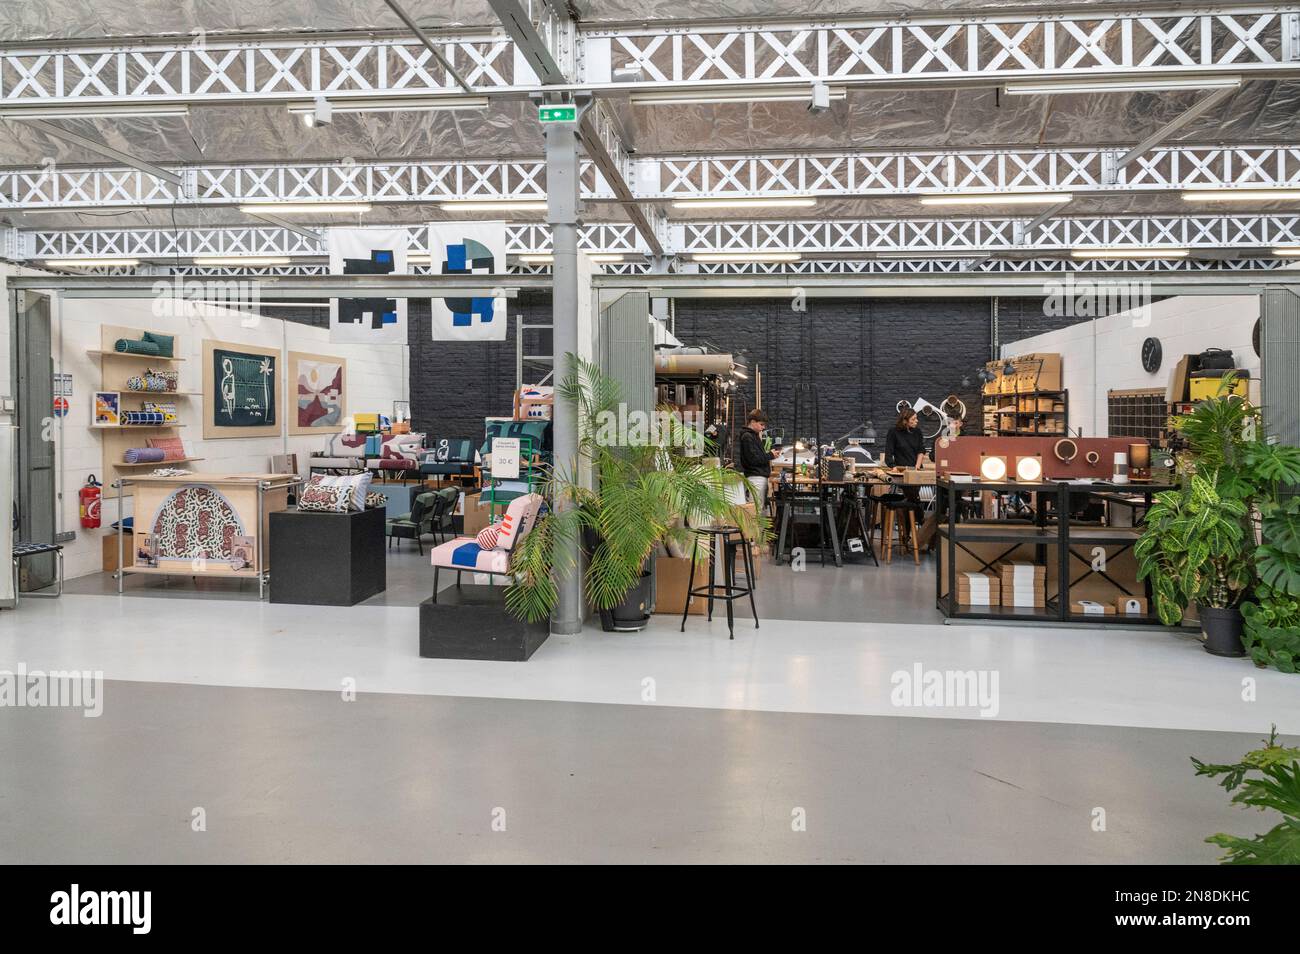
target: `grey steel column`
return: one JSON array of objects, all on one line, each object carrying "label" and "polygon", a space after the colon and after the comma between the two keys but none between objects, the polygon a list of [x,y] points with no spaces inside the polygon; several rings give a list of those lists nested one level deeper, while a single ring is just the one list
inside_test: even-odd
[{"label": "grey steel column", "polygon": [[1286,287],[1268,287],[1260,297],[1260,314],[1261,400],[1266,434],[1292,446],[1300,445],[1300,284]]},{"label": "grey steel column", "polygon": [[[553,347],[555,378],[557,384],[568,371],[569,355],[578,355],[578,296],[577,253],[579,198],[579,170],[577,124],[557,124],[545,126],[545,150],[548,200],[548,222],[551,228],[553,251]],[[585,614],[580,569],[557,578],[558,602],[551,620],[551,633],[559,635],[580,633]],[[554,463],[561,471],[576,478],[577,433],[575,408],[558,393],[555,397],[553,428]],[[574,566],[581,567],[576,540],[569,555]]]}]

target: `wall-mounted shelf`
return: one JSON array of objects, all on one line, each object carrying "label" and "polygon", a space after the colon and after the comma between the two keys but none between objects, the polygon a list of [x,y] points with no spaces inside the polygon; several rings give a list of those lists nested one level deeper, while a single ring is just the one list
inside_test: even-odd
[{"label": "wall-mounted shelf", "polygon": [[205,458],[197,457],[185,457],[161,461],[130,463],[123,462],[115,464],[116,467],[121,468],[152,467],[157,468],[166,467],[174,464],[201,461]]},{"label": "wall-mounted shelf", "polygon": [[134,359],[155,362],[181,362],[187,359],[179,357],[168,357],[110,350],[95,349],[85,352],[92,357],[108,357]]},{"label": "wall-mounted shelf", "polygon": [[119,393],[126,394],[140,395],[162,397],[196,397],[201,396],[199,392],[162,391],[152,390],[141,390],[119,389]]}]

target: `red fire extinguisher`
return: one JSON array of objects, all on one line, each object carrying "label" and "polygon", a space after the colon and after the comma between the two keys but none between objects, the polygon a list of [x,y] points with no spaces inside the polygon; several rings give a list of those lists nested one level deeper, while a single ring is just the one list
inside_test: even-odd
[{"label": "red fire extinguisher", "polygon": [[102,486],[97,480],[94,474],[90,474],[86,484],[79,490],[80,512],[80,521],[82,528],[93,529],[101,527],[101,502]]}]

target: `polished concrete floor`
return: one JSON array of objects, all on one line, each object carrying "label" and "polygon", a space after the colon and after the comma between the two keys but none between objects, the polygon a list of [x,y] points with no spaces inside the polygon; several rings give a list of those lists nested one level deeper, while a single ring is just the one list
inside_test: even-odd
[{"label": "polished concrete floor", "polygon": [[[1217,851],[1202,840],[1214,831],[1254,832],[1263,817],[1231,808],[1214,781],[1194,778],[1189,756],[1229,761],[1258,742],[1247,734],[1054,725],[380,694],[345,701],[340,693],[108,682],[102,716],[90,720],[71,710],[15,709],[0,717],[0,861],[56,863],[139,862],[539,862],[1212,863]],[[193,830],[199,809],[206,830]]]},{"label": "polished concrete floor", "polygon": [[[408,547],[388,558],[389,590],[365,605],[343,608],[269,604],[246,584],[129,579],[124,598],[103,574],[73,581],[62,599],[25,601],[17,612],[0,612],[0,670],[99,670],[106,680],[103,716],[89,719],[72,709],[0,708],[0,861],[134,861],[1115,862],[1214,862],[1204,836],[1221,830],[1249,835],[1271,822],[1233,808],[1215,783],[1193,777],[1189,756],[1228,761],[1255,746],[1271,725],[1300,736],[1300,697],[1293,676],[1206,654],[1191,635],[1147,628],[944,625],[933,607],[934,562],[760,568],[758,629],[739,606],[734,641],[721,618],[655,616],[643,633],[552,636],[526,664],[423,659],[417,653],[418,609],[430,586],[427,560]],[[898,676],[918,669],[997,676],[996,706],[982,710],[967,703],[902,706],[893,691]],[[207,831],[192,831],[194,810],[202,809]],[[1100,808],[1107,828],[1092,828]]]}]

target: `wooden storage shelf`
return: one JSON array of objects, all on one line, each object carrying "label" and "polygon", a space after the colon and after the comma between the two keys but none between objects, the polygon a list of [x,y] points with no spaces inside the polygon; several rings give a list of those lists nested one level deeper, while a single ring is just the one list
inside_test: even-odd
[{"label": "wooden storage shelf", "polygon": [[201,396],[199,392],[162,391],[152,390],[140,390],[118,389],[118,393],[127,394],[166,397],[196,397]]},{"label": "wooden storage shelf", "polygon": [[130,463],[122,462],[114,465],[119,468],[152,467],[158,468],[165,467],[175,464],[200,461],[205,458],[197,457],[185,457],[162,461]]},{"label": "wooden storage shelf", "polygon": [[86,353],[92,357],[111,357],[158,362],[181,362],[187,359],[179,357],[166,357],[158,355],[148,355],[129,352],[121,352],[114,350],[88,349]]}]

